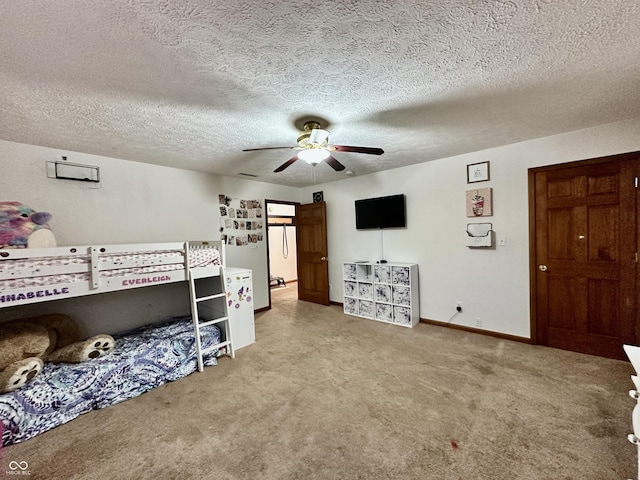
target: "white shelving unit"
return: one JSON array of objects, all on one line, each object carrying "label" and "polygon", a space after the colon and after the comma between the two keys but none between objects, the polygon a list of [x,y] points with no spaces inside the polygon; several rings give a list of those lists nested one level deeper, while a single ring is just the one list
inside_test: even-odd
[{"label": "white shelving unit", "polygon": [[343,313],[411,328],[419,322],[418,264],[405,263],[386,263],[382,264],[366,262],[343,262]]}]

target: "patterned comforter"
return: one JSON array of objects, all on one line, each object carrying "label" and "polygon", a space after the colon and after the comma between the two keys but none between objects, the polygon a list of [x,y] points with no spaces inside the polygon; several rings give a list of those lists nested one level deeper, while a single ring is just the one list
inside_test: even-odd
[{"label": "patterned comforter", "polygon": [[[139,395],[147,391],[190,374],[197,369],[194,332],[190,316],[175,318],[168,322],[144,327],[114,336],[116,343],[114,350],[107,356],[79,364],[45,364],[43,371],[25,386],[13,392],[0,395],[0,416],[3,446],[21,442],[69,421],[93,409],[99,409]],[[215,325],[201,328],[203,349],[220,341],[220,331]],[[217,349],[205,358],[205,365],[217,365]]]}]

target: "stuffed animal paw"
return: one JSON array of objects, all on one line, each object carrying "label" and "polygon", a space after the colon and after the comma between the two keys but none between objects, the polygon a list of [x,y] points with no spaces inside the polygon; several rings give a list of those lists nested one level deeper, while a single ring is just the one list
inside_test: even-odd
[{"label": "stuffed animal paw", "polygon": [[67,363],[78,363],[98,358],[110,353],[115,348],[115,341],[110,335],[101,334],[83,341],[79,328],[71,318],[63,314],[49,314],[27,319],[0,322],[0,393],[9,392],[22,387],[42,371],[44,362]]},{"label": "stuffed animal paw", "polygon": [[13,363],[0,372],[0,392],[11,392],[21,387],[41,372],[43,365],[43,361],[37,357],[31,357]]},{"label": "stuffed animal paw", "polygon": [[100,334],[82,342],[77,342],[54,351],[46,357],[46,361],[56,363],[80,363],[91,359],[95,359],[104,356],[112,351],[115,345],[115,340],[110,335]]}]

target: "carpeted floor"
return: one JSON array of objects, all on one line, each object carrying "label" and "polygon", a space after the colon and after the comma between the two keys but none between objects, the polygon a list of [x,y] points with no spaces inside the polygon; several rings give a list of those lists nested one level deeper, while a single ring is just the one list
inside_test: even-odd
[{"label": "carpeted floor", "polygon": [[256,315],[257,343],[238,351],[235,359],[221,358],[220,364],[120,404],[88,414],[26,442],[1,450],[0,475],[9,474],[9,462],[27,462],[32,479],[364,479],[451,479],[622,480],[637,476],[636,448],[625,439],[631,428],[630,416],[634,403],[628,396],[633,370],[629,363],[529,345],[424,324],[408,329],[343,315],[339,306],[325,307],[295,300],[296,286],[272,290],[274,309]]}]

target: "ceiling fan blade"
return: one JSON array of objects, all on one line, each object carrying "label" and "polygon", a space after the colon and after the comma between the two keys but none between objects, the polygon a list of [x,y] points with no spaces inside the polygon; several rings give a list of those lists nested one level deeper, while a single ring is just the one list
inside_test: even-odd
[{"label": "ceiling fan blade", "polygon": [[244,152],[253,151],[267,150],[280,149],[293,149],[297,147],[293,146],[288,146],[284,147],[265,147],[259,148],[245,149],[241,150]]},{"label": "ceiling fan blade", "polygon": [[287,161],[276,169],[275,168],[274,173],[277,173],[282,171],[299,159],[297,155],[295,155]]},{"label": "ceiling fan blade", "polygon": [[361,153],[379,155],[383,154],[384,150],[380,148],[366,147],[353,146],[333,145],[329,145],[327,148],[331,151],[348,152]]},{"label": "ceiling fan blade", "polygon": [[336,171],[341,171],[345,169],[345,166],[343,165],[337,160],[332,156],[327,157],[324,161]]}]

